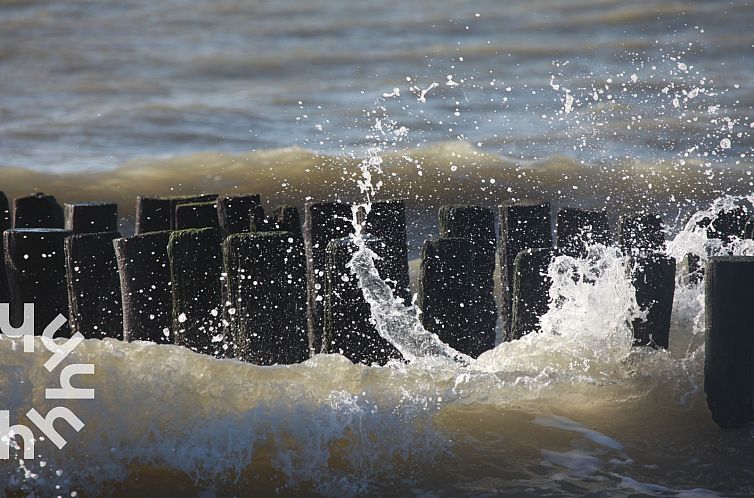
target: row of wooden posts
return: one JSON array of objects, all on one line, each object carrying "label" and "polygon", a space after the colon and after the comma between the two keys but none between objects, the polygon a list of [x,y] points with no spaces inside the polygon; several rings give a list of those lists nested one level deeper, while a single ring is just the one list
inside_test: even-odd
[{"label": "row of wooden posts", "polygon": [[[52,196],[39,193],[14,199],[12,216],[6,197],[0,192],[0,217],[5,265],[0,265],[0,302],[10,302],[12,323],[23,321],[23,303],[35,303],[37,335],[58,313],[68,311],[69,333],[79,332],[90,339],[108,337],[178,344],[205,353],[267,365],[297,363],[318,352],[343,354],[355,362],[383,364],[401,354],[377,333],[356,278],[347,266],[355,250],[351,206],[340,202],[307,203],[302,226],[297,208],[282,205],[266,215],[258,195],[221,196],[211,195],[136,199],[136,235],[123,238],[117,231],[117,205],[112,203],[79,203],[60,206]],[[564,207],[557,212],[555,241],[552,234],[549,202],[521,201],[500,206],[496,210],[478,206],[443,206],[439,212],[440,238],[425,241],[422,249],[418,301],[423,326],[457,350],[475,357],[495,346],[498,312],[493,275],[498,257],[501,274],[502,339],[513,340],[537,330],[540,317],[547,311],[550,282],[546,270],[555,255],[585,256],[588,245],[611,242],[607,213]],[[754,315],[739,316],[752,305],[730,305],[754,298],[754,289],[737,295],[736,279],[754,277],[754,258],[712,258],[704,271],[695,257],[688,256],[681,262],[688,280],[696,283],[707,272],[707,337],[706,390],[712,415],[721,426],[736,426],[751,420],[753,375],[752,358]],[[621,216],[616,236],[619,247],[631,258],[629,266],[638,304],[649,312],[646,319],[632,322],[636,344],[668,348],[677,261],[662,252],[665,238],[662,218],[654,213]],[[398,299],[410,304],[405,205],[401,200],[374,202],[369,213],[359,212],[368,245],[379,257],[375,265]],[[748,230],[746,211],[732,211],[706,223],[708,237],[727,240]]]}]

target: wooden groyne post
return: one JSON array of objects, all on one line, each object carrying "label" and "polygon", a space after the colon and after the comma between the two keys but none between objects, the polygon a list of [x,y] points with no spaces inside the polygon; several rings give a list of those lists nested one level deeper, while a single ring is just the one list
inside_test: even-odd
[{"label": "wooden groyne post", "polygon": [[669,341],[675,286],[676,260],[659,252],[631,257],[631,274],[632,282],[636,292],[637,303],[640,308],[647,311],[646,320],[634,319],[632,326],[636,345],[649,345],[667,349],[669,345]]},{"label": "wooden groyne post", "polygon": [[483,352],[493,348],[495,344],[498,313],[494,295],[494,281],[495,261],[497,242],[494,213],[492,209],[479,206],[442,206],[439,211],[439,229],[441,238],[467,238],[476,249],[469,257],[474,259],[471,264],[474,280],[468,283],[477,290],[466,297],[470,300],[464,305],[471,311],[476,332],[463,352],[474,357],[478,356]]},{"label": "wooden groyne post", "polygon": [[13,228],[64,228],[64,219],[63,208],[59,205],[54,196],[45,194],[40,192],[32,194],[28,196],[14,199],[13,204]]},{"label": "wooden groyne post", "polygon": [[65,238],[65,255],[68,295],[69,324],[73,333],[80,332],[85,338],[122,338],[123,327],[122,304],[119,276],[113,241],[122,236],[116,232],[102,232],[98,233],[76,234]]},{"label": "wooden groyne post", "polygon": [[440,339],[458,351],[468,354],[480,353],[479,331],[482,325],[479,306],[480,296],[484,291],[478,287],[478,269],[474,266],[486,256],[481,246],[466,238],[443,238],[435,240],[426,240],[422,249],[418,299],[418,305],[421,310],[421,323],[427,331],[437,334]]},{"label": "wooden groyne post", "polygon": [[541,317],[548,311],[549,297],[549,292],[552,282],[547,273],[550,264],[557,253],[554,248],[540,248],[536,249],[529,249],[519,252],[514,263],[514,274],[511,330],[510,335],[511,340],[520,338],[527,334],[538,331]]},{"label": "wooden groyne post", "polygon": [[[8,286],[5,264],[5,255],[4,244],[0,242],[0,303],[9,303]],[[10,212],[10,207],[6,195],[2,192],[0,192],[0,237],[7,230],[11,228],[12,222]]]},{"label": "wooden groyne post", "polygon": [[623,253],[627,255],[652,253],[660,251],[663,249],[665,241],[663,220],[660,214],[654,213],[635,213],[637,214],[622,215],[619,219],[617,234],[618,243]]},{"label": "wooden groyne post", "polygon": [[587,246],[597,244],[607,245],[610,241],[610,232],[607,214],[605,211],[596,211],[565,207],[559,210],[556,221],[557,241],[557,247],[565,255],[576,257],[586,257]]},{"label": "wooden groyne post", "polygon": [[[349,236],[329,242],[326,251],[326,281],[322,353],[340,353],[356,363],[384,365],[391,358],[400,359],[401,355],[388,341],[381,336],[371,321],[371,307],[365,299],[357,276],[347,266],[358,247]],[[363,242],[382,259],[375,260],[375,266],[382,279],[386,281],[395,280],[396,265],[391,262],[391,247],[382,240],[366,235]]]},{"label": "wooden groyne post", "polygon": [[[203,353],[221,355],[222,313],[222,238],[219,229],[215,228],[176,230],[170,234],[168,249],[170,264],[172,296],[172,325],[175,343]],[[213,342],[214,337],[220,338]]]},{"label": "wooden groyne post", "polygon": [[222,196],[217,199],[218,221],[224,237],[232,234],[249,232],[251,229],[251,216],[254,215],[256,221],[261,222],[261,220],[256,220],[257,214],[257,208],[261,206],[261,199],[259,194],[243,194],[245,195]]},{"label": "wooden groyne post", "polygon": [[[748,211],[743,206],[739,206],[727,211],[722,210],[717,212],[714,220],[706,217],[696,223],[698,227],[705,228],[707,238],[721,240],[723,245],[726,245],[736,238],[741,238],[745,237],[746,227],[749,217]],[[682,267],[685,282],[689,284],[697,284],[701,282],[704,276],[705,269],[701,263],[700,257],[694,254],[687,254],[684,259]]]},{"label": "wooden groyne post", "polygon": [[[71,235],[71,231],[55,228],[26,228],[6,230],[3,234],[12,321],[19,326],[23,320],[24,303],[33,303],[35,307],[34,328],[35,335],[41,335],[45,327],[56,318],[58,314],[67,315],[68,306],[67,295],[66,267],[64,249],[65,238]],[[56,336],[65,337],[69,335],[70,330],[67,324],[61,328]]]},{"label": "wooden groyne post", "polygon": [[307,268],[307,320],[309,339],[309,345],[312,353],[320,353],[324,324],[324,318],[326,275],[327,247],[330,241],[342,238],[354,232],[351,205],[338,202],[318,202],[316,203],[307,203],[305,207],[304,237]]},{"label": "wooden groyne post", "polygon": [[113,240],[120,278],[123,313],[123,340],[128,342],[136,340],[152,341],[158,343],[172,343],[172,295],[170,279],[170,266],[167,251],[171,231],[156,231]]},{"label": "wooden groyne post", "polygon": [[163,197],[152,197],[138,196],[136,203],[136,215],[135,234],[142,234],[151,232],[172,230],[176,229],[176,206],[183,204],[210,202],[214,202],[219,197],[215,194],[202,194],[200,195],[175,196]]},{"label": "wooden groyne post", "polygon": [[530,200],[523,200],[517,202],[506,204],[499,207],[499,253],[501,272],[502,294],[501,302],[504,340],[512,340],[511,329],[513,314],[513,297],[515,272],[514,268],[516,256],[522,251],[539,248],[549,248],[553,246],[551,220],[551,208],[549,202]]},{"label": "wooden groyne post", "polygon": [[384,247],[381,252],[383,259],[380,263],[383,267],[386,274],[390,275],[388,283],[393,291],[395,297],[402,299],[407,305],[411,298],[409,275],[406,221],[405,201],[401,200],[388,200],[372,202],[369,213],[365,216],[363,210],[360,215],[364,233],[369,234],[382,241]]},{"label": "wooden groyne post", "polygon": [[108,203],[88,202],[86,203],[77,203],[73,204],[67,203],[64,206],[65,228],[76,234],[87,233],[110,232],[116,232],[118,229],[118,208],[116,203]]},{"label": "wooden groyne post", "polygon": [[633,320],[632,325],[636,345],[649,345],[667,349],[669,345],[670,328],[675,285],[676,263],[675,259],[662,253],[664,246],[663,220],[658,213],[640,213],[621,216],[617,236],[620,248],[624,254],[629,255],[629,271],[636,294],[637,305],[647,312],[646,320]]},{"label": "wooden groyne post", "polygon": [[706,265],[705,298],[706,328],[704,386],[708,406],[714,421],[723,428],[739,428],[752,421],[754,381],[754,313],[751,306],[754,301],[754,257],[732,256],[711,257]]},{"label": "wooden groyne post", "polygon": [[309,357],[308,340],[306,329],[306,272],[301,239],[295,237],[289,232],[255,232],[230,235],[223,243],[223,261],[228,280],[227,287],[227,316],[230,323],[230,331],[233,336],[234,356],[239,359],[261,365],[297,363]]},{"label": "wooden groyne post", "polygon": [[273,211],[273,215],[274,229],[277,231],[286,231],[292,233],[295,237],[303,238],[301,221],[298,209],[296,207],[285,205],[280,206],[276,206]]},{"label": "wooden groyne post", "polygon": [[176,219],[175,230],[210,228],[219,228],[217,201],[211,202],[184,203],[176,206],[175,221]]}]

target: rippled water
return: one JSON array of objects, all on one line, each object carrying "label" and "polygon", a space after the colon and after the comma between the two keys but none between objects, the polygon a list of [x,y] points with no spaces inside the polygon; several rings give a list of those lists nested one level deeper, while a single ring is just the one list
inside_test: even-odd
[{"label": "rippled water", "polygon": [[[750,1],[601,1],[515,0],[382,2],[265,0],[63,1],[3,0],[0,11],[0,165],[50,170],[110,169],[136,158],[184,155],[204,151],[235,153],[298,146],[329,153],[364,152],[371,123],[363,114],[373,111],[381,96],[397,88],[405,99],[388,98],[384,104],[413,134],[411,145],[443,142],[461,136],[487,152],[528,159],[565,155],[593,162],[615,158],[646,159],[671,158],[676,149],[699,144],[692,132],[708,127],[708,120],[679,123],[671,103],[675,91],[703,88],[700,100],[722,105],[720,114],[737,119],[750,112],[753,93],[754,8]],[[563,107],[564,94],[550,86],[551,79],[578,99],[608,86],[593,117],[560,121],[553,110]],[[428,106],[416,100],[433,82],[440,85],[426,93]],[[747,140],[732,140],[735,152],[753,144]],[[666,83],[677,84],[670,96],[659,93]],[[681,71],[670,57],[680,57],[689,72]],[[713,87],[718,96],[705,95]],[[641,114],[643,127],[634,121]]]}]

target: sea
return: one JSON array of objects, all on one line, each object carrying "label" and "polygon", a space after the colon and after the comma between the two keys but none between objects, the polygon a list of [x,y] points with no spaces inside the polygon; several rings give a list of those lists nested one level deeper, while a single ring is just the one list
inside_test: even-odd
[{"label": "sea", "polygon": [[[687,255],[754,254],[754,241],[739,240],[723,247],[694,222],[740,204],[751,210],[754,162],[754,3],[750,1],[576,0],[428,0],[367,2],[356,0],[0,0],[0,189],[10,198],[42,190],[62,201],[118,201],[123,235],[132,234],[136,195],[260,193],[265,207],[319,200],[365,203],[398,197],[407,201],[409,256],[415,270],[423,240],[437,236],[437,210],[444,204],[497,205],[528,198],[550,200],[554,211],[564,206],[606,210],[614,227],[621,214],[644,210],[661,214],[667,226],[666,253],[680,260]],[[341,355],[317,355],[298,365],[264,367],[202,355],[178,346],[86,339],[69,355],[72,362],[94,364],[95,373],[82,382],[96,391],[95,399],[65,401],[85,425],[78,433],[61,421],[56,426],[68,442],[61,450],[44,438],[37,442],[37,458],[0,460],[0,488],[9,496],[418,496],[751,496],[754,492],[754,427],[723,431],[711,420],[704,396],[704,286],[677,279],[669,350],[634,347],[629,323],[640,316],[621,251],[612,245],[592,247],[587,258],[556,261],[550,268],[552,301],[535,334],[500,344],[477,359],[464,358],[421,329],[414,309],[388,300],[365,247],[355,268],[379,330],[404,353],[404,360],[379,367],[354,364]],[[39,338],[34,353],[25,353],[21,340],[0,335],[0,406],[15,422],[32,407],[44,414],[58,403],[44,398],[52,376],[44,366],[49,354]]]}]

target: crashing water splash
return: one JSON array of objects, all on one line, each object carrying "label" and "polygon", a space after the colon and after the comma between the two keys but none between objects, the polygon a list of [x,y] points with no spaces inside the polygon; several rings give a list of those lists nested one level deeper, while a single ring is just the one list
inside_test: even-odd
[{"label": "crashing water splash", "polygon": [[633,333],[630,325],[633,320],[645,318],[647,313],[639,309],[636,299],[635,290],[627,270],[627,259],[617,248],[595,245],[588,248],[588,253],[585,258],[575,258],[568,256],[557,256],[548,268],[548,275],[552,282],[549,292],[550,308],[540,319],[541,333],[560,337],[563,346],[586,361],[592,357],[603,355],[610,355],[603,360],[619,360],[628,356],[633,345]]},{"label": "crashing water splash", "polygon": [[[399,299],[395,297],[391,288],[380,276],[374,262],[375,258],[379,258],[367,245],[363,236],[363,225],[359,215],[360,211],[364,213],[363,220],[369,214],[373,198],[380,188],[381,182],[373,183],[372,172],[381,173],[381,147],[371,147],[368,152],[368,157],[360,164],[361,178],[357,183],[365,199],[364,203],[354,206],[352,220],[354,231],[352,239],[357,248],[348,266],[357,276],[358,284],[369,307],[377,332],[398,350],[405,360],[412,362],[421,357],[445,357],[466,365],[470,364],[473,359],[442,342],[437,335],[429,332],[421,325],[415,306],[407,306]],[[375,130],[384,133],[383,124],[379,119],[374,126]]]},{"label": "crashing water splash", "polygon": [[473,359],[442,342],[436,334],[428,332],[422,325],[413,306],[409,307],[394,297],[392,289],[379,275],[373,260],[379,256],[368,248],[362,237],[358,236],[353,238],[358,248],[349,265],[357,276],[365,299],[369,304],[373,320],[380,335],[394,345],[407,361],[412,362],[421,357],[444,357],[452,359],[463,364],[470,364]]}]

